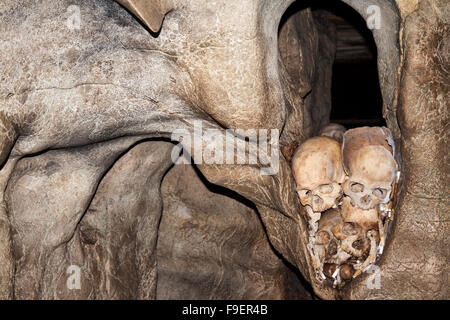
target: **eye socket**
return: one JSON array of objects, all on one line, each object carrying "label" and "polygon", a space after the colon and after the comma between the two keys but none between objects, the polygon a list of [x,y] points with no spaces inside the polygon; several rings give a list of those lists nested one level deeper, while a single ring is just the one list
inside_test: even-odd
[{"label": "eye socket", "polygon": [[329,244],[327,248],[327,255],[332,256],[336,255],[338,251],[338,245],[334,239],[332,239]]},{"label": "eye socket", "polygon": [[319,186],[319,191],[324,194],[327,194],[332,192],[334,188],[335,187],[331,184],[324,184]]},{"label": "eye socket", "polygon": [[356,182],[352,182],[351,181],[350,186],[351,191],[356,193],[363,192],[364,190],[364,186],[361,184]]},{"label": "eye socket", "polygon": [[377,188],[373,190],[372,194],[378,198],[384,198],[387,194],[387,190],[382,188]]}]

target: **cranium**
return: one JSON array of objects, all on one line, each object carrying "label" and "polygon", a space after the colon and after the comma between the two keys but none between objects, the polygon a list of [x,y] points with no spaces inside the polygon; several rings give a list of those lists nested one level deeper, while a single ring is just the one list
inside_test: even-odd
[{"label": "cranium", "polygon": [[292,162],[293,173],[297,184],[297,191],[300,201],[303,206],[310,205],[315,212],[322,212],[337,205],[337,201],[342,195],[342,189],[341,185],[345,178],[345,173],[343,169],[341,152],[339,143],[328,137],[315,137],[306,141],[299,147],[294,155]]},{"label": "cranium", "polygon": [[364,233],[361,227],[355,223],[341,221],[332,228],[332,232],[336,239],[340,240],[340,247],[347,253],[353,256],[358,258],[362,257],[364,253],[368,248],[368,242],[366,241]]},{"label": "cranium", "polygon": [[323,128],[321,130],[319,134],[321,136],[326,136],[334,139],[340,143],[342,143],[343,139],[343,136],[346,130],[347,129],[343,126],[339,124],[335,123],[330,123],[330,124]]},{"label": "cranium", "polygon": [[370,246],[367,234],[369,230],[377,230],[378,226],[378,213],[377,209],[364,210],[360,208],[352,206],[350,197],[344,196],[341,208],[341,213],[343,220],[332,229],[334,236],[341,241],[341,248],[356,258],[360,258],[366,253]]},{"label": "cranium", "polygon": [[370,230],[378,228],[378,212],[377,208],[366,210],[356,207],[351,204],[351,200],[348,196],[344,196],[341,208],[341,212],[343,219],[344,223],[351,223],[356,224],[360,228],[362,233],[365,234]]},{"label": "cranium", "polygon": [[343,185],[344,192],[351,200],[353,205],[365,210],[372,209],[378,204],[389,202],[393,182],[395,178],[397,170],[397,164],[393,156],[393,145],[389,130],[386,128],[373,127],[375,128],[364,127],[347,131],[344,135],[343,150],[343,157],[345,169],[349,177]]},{"label": "cranium", "polygon": [[316,238],[315,248],[319,256],[322,263],[326,262],[335,264],[339,265],[349,259],[352,255],[341,249],[340,242],[335,236],[333,232],[333,228],[343,222],[340,212],[336,209],[330,209],[323,213],[321,220],[319,222],[319,226]]}]

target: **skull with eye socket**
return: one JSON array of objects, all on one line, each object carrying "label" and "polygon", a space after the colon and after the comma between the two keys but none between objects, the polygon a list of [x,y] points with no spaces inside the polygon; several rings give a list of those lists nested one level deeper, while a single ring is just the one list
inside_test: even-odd
[{"label": "skull with eye socket", "polygon": [[339,265],[347,260],[352,256],[348,253],[342,250],[340,246],[340,241],[334,236],[333,228],[343,222],[341,215],[338,209],[329,209],[323,213],[322,217],[319,222],[317,235],[315,243],[315,250],[318,254],[320,260],[320,264],[323,268],[323,263],[333,263]]},{"label": "skull with eye socket", "polygon": [[396,176],[397,168],[397,164],[393,156],[393,149],[389,129],[376,127],[372,128],[364,127],[347,131],[344,136],[343,151],[344,166],[349,178],[344,182],[343,187],[344,192],[351,200],[351,204],[362,209],[367,210],[375,208],[379,204],[384,204],[390,201],[392,186]]},{"label": "skull with eye socket", "polygon": [[322,212],[336,206],[343,193],[341,185],[344,181],[345,175],[342,162],[342,158],[340,144],[335,140],[328,137],[314,137],[304,142],[295,152],[292,162],[292,167],[297,186],[296,190],[300,201],[303,206],[310,206],[314,212]]}]

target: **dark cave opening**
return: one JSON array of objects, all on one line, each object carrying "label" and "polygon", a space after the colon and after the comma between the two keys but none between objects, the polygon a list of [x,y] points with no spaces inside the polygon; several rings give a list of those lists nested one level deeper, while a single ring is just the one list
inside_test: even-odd
[{"label": "dark cave opening", "polygon": [[382,115],[382,97],[379,82],[377,63],[377,48],[371,31],[367,26],[366,22],[359,13],[346,4],[340,1],[316,1],[311,7],[313,12],[319,10],[325,12],[329,20],[333,22],[336,28],[337,42],[335,62],[333,66],[331,95],[332,99],[332,107],[329,122],[341,124],[348,128],[367,126],[385,126],[386,123]]},{"label": "dark cave opening", "polygon": [[[293,15],[302,10],[311,10],[314,20],[319,24],[332,24],[336,31],[336,52],[332,70],[330,123],[338,123],[349,129],[364,126],[387,126],[382,114],[383,100],[379,80],[377,61],[377,48],[371,31],[362,16],[350,6],[341,1],[309,0],[311,1],[295,1],[287,10],[280,21],[280,27]],[[322,50],[327,48],[319,48]]]}]

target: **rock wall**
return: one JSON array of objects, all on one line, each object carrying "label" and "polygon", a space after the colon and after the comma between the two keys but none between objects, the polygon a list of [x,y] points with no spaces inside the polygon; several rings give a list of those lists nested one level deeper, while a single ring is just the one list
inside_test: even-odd
[{"label": "rock wall", "polygon": [[159,229],[157,251],[158,271],[157,299],[310,299],[311,297],[296,273],[291,270],[271,246],[254,205],[233,192],[208,183],[201,173],[190,165],[176,165],[167,173],[162,183],[161,191],[164,204],[164,208]]},{"label": "rock wall", "polygon": [[[333,27],[306,8],[280,21],[294,0],[159,1],[158,15],[143,24],[112,0],[87,1],[7,0],[0,3],[0,260],[0,297],[5,298],[78,298],[103,299],[175,297],[308,298],[300,279],[284,264],[288,260],[323,298],[448,298],[448,127],[449,1],[344,0],[367,19],[367,5],[378,4],[382,14],[382,28],[372,31],[377,45],[380,85],[383,96],[383,114],[398,143],[397,154],[402,173],[396,222],[380,264],[382,279],[381,290],[371,290],[366,286],[367,274],[342,291],[326,288],[312,279],[311,261],[306,248],[307,227],[296,196],[289,160],[280,155],[279,170],[273,175],[261,176],[262,163],[248,165],[198,164],[199,176],[190,169],[172,169],[167,175],[161,196],[160,183],[171,162],[171,145],[167,141],[173,131],[181,128],[192,134],[194,120],[222,132],[229,128],[278,129],[281,147],[302,142],[327,123],[331,66],[334,48]],[[67,291],[67,268],[72,265],[80,267],[81,289]],[[73,4],[80,9],[81,25],[76,29],[70,23]],[[207,190],[215,184],[234,192]],[[202,258],[204,271],[191,274]],[[181,190],[192,181],[198,190]]]}]

